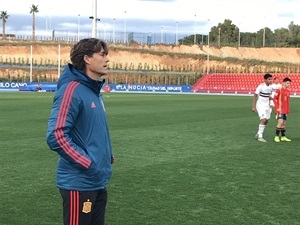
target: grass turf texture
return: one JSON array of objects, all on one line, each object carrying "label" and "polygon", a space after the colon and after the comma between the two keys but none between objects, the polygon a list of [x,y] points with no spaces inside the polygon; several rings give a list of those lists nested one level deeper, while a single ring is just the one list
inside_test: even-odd
[{"label": "grass turf texture", "polygon": [[[104,96],[116,162],[113,169],[113,176],[108,187],[108,200],[106,217],[107,225],[188,225],[203,224],[207,225],[258,224],[285,224],[289,225],[300,224],[300,183],[299,179],[300,163],[299,159],[300,155],[299,111],[300,99],[296,98],[290,99],[292,112],[288,119],[287,136],[293,140],[289,143],[277,143],[273,142],[276,121],[273,115],[265,131],[265,138],[269,143],[261,143],[253,139],[258,127],[258,115],[251,112],[251,97],[187,95],[127,94],[105,93]],[[62,225],[61,198],[55,186],[55,174],[57,154],[49,150],[45,142],[45,134],[53,97],[53,93],[0,93],[0,137],[1,141],[0,162],[1,167],[0,180],[0,225]]]}]

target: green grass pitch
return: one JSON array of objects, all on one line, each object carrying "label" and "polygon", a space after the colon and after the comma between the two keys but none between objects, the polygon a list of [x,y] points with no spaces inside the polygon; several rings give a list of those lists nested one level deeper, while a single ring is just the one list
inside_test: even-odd
[{"label": "green grass pitch", "polygon": [[[293,225],[300,224],[300,181],[299,177],[300,165],[300,98],[291,98],[291,113],[287,122],[287,136],[293,140],[289,143],[274,143],[276,121],[273,115],[265,131],[265,138],[269,143],[261,143],[253,139],[258,127],[259,120],[256,113],[251,112],[252,96],[222,96],[153,94],[105,93],[104,98],[116,161],[113,167],[113,175],[108,188],[108,200],[106,218],[107,225],[257,225]],[[55,175],[57,154],[49,149],[45,141],[47,122],[53,99],[53,93],[0,93],[0,168],[0,225],[62,225],[61,197],[55,186]]]}]

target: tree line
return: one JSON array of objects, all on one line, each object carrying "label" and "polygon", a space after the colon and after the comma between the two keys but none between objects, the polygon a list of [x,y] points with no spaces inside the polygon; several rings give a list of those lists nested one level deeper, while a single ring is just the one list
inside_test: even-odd
[{"label": "tree line", "polygon": [[[300,26],[291,21],[287,28],[278,28],[273,31],[269,28],[265,27],[261,29],[256,32],[242,32],[238,26],[232,23],[231,19],[225,19],[223,23],[220,23],[216,26],[211,27],[208,35],[198,34],[190,35],[178,40],[178,44],[191,45],[196,44],[209,45],[213,45],[218,47],[229,46],[233,46],[237,47],[241,46],[248,47],[300,47]],[[30,14],[32,14],[32,40],[35,40],[35,14],[39,12],[38,5],[31,4],[33,5],[30,8]],[[2,39],[5,40],[6,36],[5,29],[6,23],[9,17],[7,11],[0,11],[0,20],[2,20]]]},{"label": "tree line", "polygon": [[287,28],[280,28],[273,31],[269,28],[265,27],[253,33],[249,32],[241,32],[240,28],[234,24],[229,19],[225,19],[223,23],[220,23],[216,26],[211,27],[209,35],[197,34],[187,36],[179,40],[179,44],[183,44],[188,45],[196,44],[213,45],[218,47],[231,46],[240,47],[238,46],[257,47],[300,47],[300,26],[291,21]]},{"label": "tree line", "polygon": [[[38,7],[38,5],[31,4],[33,5],[30,8],[30,12],[28,13],[32,14],[32,40],[35,40],[35,14],[39,12]],[[5,31],[6,23],[9,17],[9,13],[8,15],[7,11],[1,11],[0,14],[0,20],[2,20],[2,39],[5,40],[6,38],[6,33]]]}]

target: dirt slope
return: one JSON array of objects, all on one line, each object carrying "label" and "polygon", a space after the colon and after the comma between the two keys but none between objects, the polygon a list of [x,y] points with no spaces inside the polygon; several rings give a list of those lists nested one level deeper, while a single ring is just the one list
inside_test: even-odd
[{"label": "dirt slope", "polygon": [[[179,57],[168,55],[167,53],[201,54],[207,57],[208,51],[210,56],[216,56],[224,58],[224,61],[216,61],[210,60],[209,63],[210,68],[219,65],[239,68],[239,72],[243,72],[243,65],[238,65],[234,63],[227,63],[225,57],[232,57],[242,59],[257,59],[265,61],[287,62],[290,63],[300,64],[300,48],[248,48],[242,47],[238,48],[232,47],[223,47],[219,49],[213,47],[193,45],[195,46],[186,46],[182,45],[176,46],[155,45],[149,46],[145,45],[119,46],[110,45],[110,49],[112,49],[109,54],[111,68],[116,64],[122,64],[124,69],[125,64],[129,65],[132,64],[136,70],[139,65],[150,65],[157,70],[162,67],[166,68],[175,67],[179,65],[191,65],[198,71],[206,72],[207,62],[206,57],[199,59],[193,59],[189,56],[184,57]],[[36,44],[32,46],[32,56],[35,63],[40,64],[47,62],[51,65],[56,65],[59,56],[63,64],[69,61],[70,46],[46,45]],[[13,42],[0,46],[0,62],[11,61],[17,62],[22,61],[29,62],[31,51],[31,46],[27,44],[23,46],[17,45],[13,45]],[[149,51],[144,51],[144,53],[135,51],[130,51],[130,49],[139,49],[150,50],[159,54],[150,54]],[[6,73],[8,69],[0,71],[0,75]]]}]

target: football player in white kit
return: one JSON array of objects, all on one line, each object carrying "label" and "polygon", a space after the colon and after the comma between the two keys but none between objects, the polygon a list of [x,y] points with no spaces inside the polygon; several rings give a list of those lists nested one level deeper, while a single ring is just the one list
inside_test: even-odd
[{"label": "football player in white kit", "polygon": [[252,100],[252,110],[253,112],[257,112],[260,119],[260,124],[259,124],[257,133],[255,136],[259,142],[267,142],[263,137],[263,133],[266,126],[270,118],[271,112],[270,103],[270,99],[272,91],[271,82],[272,84],[272,75],[268,73],[267,72],[264,76],[264,82],[259,85],[256,89],[255,93]]},{"label": "football player in white kit", "polygon": [[[272,91],[271,98],[272,98],[270,101],[270,105],[271,109],[270,113],[272,113],[272,107],[273,109],[275,105],[274,104],[273,100],[271,100],[273,99],[275,94],[278,89],[282,87],[282,85],[283,84],[279,83],[279,78],[277,77],[275,77],[272,84],[271,83]],[[276,115],[276,112],[275,113]]]}]

